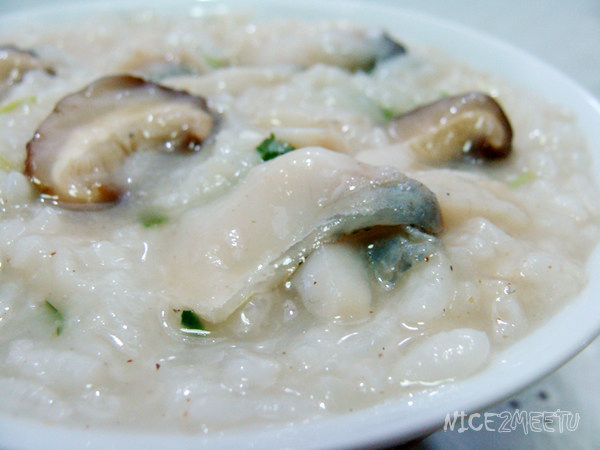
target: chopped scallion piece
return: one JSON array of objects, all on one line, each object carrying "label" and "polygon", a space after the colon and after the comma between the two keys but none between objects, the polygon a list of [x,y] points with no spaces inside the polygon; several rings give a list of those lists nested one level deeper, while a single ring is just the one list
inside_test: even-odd
[{"label": "chopped scallion piece", "polygon": [[380,111],[383,117],[387,120],[391,120],[395,118],[395,117],[399,115],[393,110],[389,108],[384,107],[380,107]]},{"label": "chopped scallion piece", "polygon": [[5,113],[7,113],[15,110],[16,109],[20,106],[26,104],[31,104],[36,102],[36,97],[30,96],[32,97],[27,97],[20,99],[15,100],[6,104],[0,106],[0,114]]},{"label": "chopped scallion piece", "polygon": [[508,186],[511,188],[517,188],[522,186],[536,179],[537,177],[536,173],[532,171],[526,171],[517,176],[516,178],[509,182],[508,181]]},{"label": "chopped scallion piece", "polygon": [[154,211],[146,211],[139,215],[141,222],[145,228],[149,228],[165,224],[168,220],[167,216],[161,213]]},{"label": "chopped scallion piece", "polygon": [[0,169],[1,171],[8,172],[12,170],[17,170],[17,169],[16,165],[11,162],[3,157],[1,155],[0,158]]},{"label": "chopped scallion piece", "polygon": [[261,156],[263,161],[267,161],[276,157],[296,149],[287,142],[280,141],[276,139],[273,133],[271,133],[270,136],[259,144],[256,149]]},{"label": "chopped scallion piece", "polygon": [[202,336],[210,335],[210,331],[205,330],[204,326],[201,321],[199,317],[193,311],[189,310],[184,310],[181,314],[181,331],[187,334],[192,334]]},{"label": "chopped scallion piece", "polygon": [[225,58],[221,58],[209,55],[204,55],[204,59],[207,64],[212,68],[216,69],[225,67],[229,65],[229,63]]},{"label": "chopped scallion piece", "polygon": [[360,70],[368,74],[372,73],[377,65],[377,59],[376,57],[372,57],[365,60],[362,67],[358,67],[354,70]]},{"label": "chopped scallion piece", "polygon": [[47,311],[53,320],[56,327],[56,335],[59,336],[62,332],[64,324],[64,319],[62,313],[51,303],[46,299],[44,303]]}]

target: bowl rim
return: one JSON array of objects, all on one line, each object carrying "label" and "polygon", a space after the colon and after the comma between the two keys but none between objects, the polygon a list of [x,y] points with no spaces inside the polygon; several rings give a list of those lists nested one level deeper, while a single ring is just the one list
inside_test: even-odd
[{"label": "bowl rim", "polygon": [[[208,436],[173,433],[163,433],[57,426],[0,414],[0,444],[10,448],[35,447],[42,443],[47,447],[78,448],[85,446],[93,448],[161,448],[165,446],[183,448],[207,445],[218,448],[255,446],[265,448],[286,446],[312,448],[362,447],[404,442],[430,432],[443,425],[446,413],[454,411],[480,411],[522,390],[559,367],[580,351],[600,333],[600,302],[595,301],[594,292],[600,292],[600,279],[595,280],[592,274],[600,269],[600,250],[597,246],[587,263],[588,284],[580,294],[541,326],[507,349],[499,353],[488,366],[471,377],[444,387],[437,393],[419,398],[419,403],[398,399],[350,414],[298,424],[270,426],[258,431],[239,429]],[[588,92],[568,77],[532,55],[489,35],[452,22],[381,1],[355,0],[304,0],[295,4],[274,0],[253,0],[252,5],[260,17],[291,16],[306,19],[339,17],[363,24],[380,26],[406,41],[438,48],[475,69],[494,74],[533,91],[573,111],[587,139],[593,161],[593,173],[600,176],[600,103]],[[78,15],[89,8],[99,11],[136,8],[159,9],[168,6],[168,0],[94,1],[76,3],[65,0],[30,9],[26,3],[16,10],[0,14],[0,24],[10,22],[11,26],[37,19]],[[185,0],[176,3],[177,8],[213,8],[217,11],[238,8],[249,9],[247,0]],[[494,391],[490,392],[490,382],[495,382]],[[535,358],[531,358],[531,349],[536,349]],[[470,395],[465,398],[467,388]]]}]

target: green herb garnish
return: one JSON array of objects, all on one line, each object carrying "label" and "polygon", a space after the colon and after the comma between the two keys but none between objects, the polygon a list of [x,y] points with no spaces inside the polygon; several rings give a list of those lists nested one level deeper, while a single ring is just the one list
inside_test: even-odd
[{"label": "green herb garnish", "polygon": [[36,97],[31,96],[33,97],[27,97],[20,99],[15,100],[4,105],[0,106],[0,114],[10,112],[16,109],[20,106],[26,104],[31,104],[36,102],[37,101]]},{"label": "green herb garnish", "polygon": [[391,120],[400,115],[393,110],[382,106],[381,108],[380,106],[380,111],[383,117],[387,120]]},{"label": "green herb garnish", "polygon": [[221,58],[209,55],[204,55],[203,57],[205,61],[211,68],[216,69],[225,67],[229,65],[229,61],[225,58]]},{"label": "green herb garnish", "polygon": [[145,228],[149,228],[159,226],[164,224],[168,221],[168,217],[160,212],[152,211],[148,211],[140,213],[139,217],[141,222]]},{"label": "green herb garnish", "polygon": [[256,148],[264,162],[289,152],[296,149],[288,143],[283,141],[277,140],[272,132],[269,137],[260,143]]},{"label": "green herb garnish", "polygon": [[527,171],[522,173],[514,179],[512,181],[508,182],[508,186],[511,188],[517,188],[522,186],[536,179],[537,177],[536,173],[532,171]]},{"label": "green herb garnish", "polygon": [[181,314],[181,331],[188,334],[192,334],[202,336],[210,335],[210,331],[205,330],[204,326],[200,319],[194,311],[190,310],[183,310]]},{"label": "green herb garnish", "polygon": [[0,158],[0,169],[1,171],[8,172],[12,170],[17,170],[17,169],[16,165],[11,162],[3,157],[1,155]]},{"label": "green herb garnish", "polygon": [[56,335],[59,336],[62,332],[64,324],[64,319],[62,313],[51,303],[46,299],[44,303],[46,310],[53,320],[56,327]]},{"label": "green herb garnish", "polygon": [[368,74],[372,73],[377,65],[378,61],[376,57],[372,57],[366,59],[360,63],[357,67],[353,68],[354,70],[352,71],[362,71]]}]

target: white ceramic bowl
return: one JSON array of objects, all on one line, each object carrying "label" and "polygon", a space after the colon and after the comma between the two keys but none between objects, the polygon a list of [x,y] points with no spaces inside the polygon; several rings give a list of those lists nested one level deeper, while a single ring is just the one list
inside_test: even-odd
[{"label": "white ceramic bowl", "polygon": [[[0,415],[0,447],[7,448],[189,448],[201,446],[234,448],[249,447],[354,448],[362,446],[403,442],[425,435],[443,425],[447,411],[479,411],[514,394],[557,368],[583,348],[600,332],[600,303],[596,300],[600,289],[600,279],[591,275],[600,272],[600,249],[596,249],[588,264],[589,284],[580,295],[540,328],[494,358],[486,368],[472,377],[443,388],[432,394],[409,403],[406,399],[331,419],[288,427],[275,427],[207,436],[129,432],[70,429]],[[573,111],[594,153],[593,170],[600,180],[600,104],[589,94],[559,72],[515,48],[474,31],[437,19],[373,2],[306,0],[295,3],[270,0],[179,1],[177,8],[253,9],[259,17],[291,16],[304,19],[344,18],[367,25],[381,26],[408,42],[417,42],[441,49],[474,68],[501,76]],[[146,0],[142,2],[77,3],[73,2],[47,4],[32,10],[20,10],[0,17],[0,27],[39,20],[43,21],[64,20],[78,15],[88,8],[106,9],[140,7],[148,9],[165,7],[169,1]]]}]

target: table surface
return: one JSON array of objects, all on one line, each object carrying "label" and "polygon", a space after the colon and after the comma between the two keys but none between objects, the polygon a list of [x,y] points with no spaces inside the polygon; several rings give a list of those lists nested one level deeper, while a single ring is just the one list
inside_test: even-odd
[{"label": "table surface", "polygon": [[[420,12],[450,20],[499,38],[530,53],[559,69],[600,99],[600,0],[546,0],[542,2],[534,0],[504,0],[500,2],[473,0],[378,0],[383,3]],[[511,399],[487,411],[497,413],[518,409],[524,411],[569,411],[579,413],[581,419],[576,431],[563,433],[535,432],[525,433],[521,430],[505,433],[494,431],[438,431],[417,445],[417,448],[431,449],[512,448],[552,449],[573,448],[600,448],[600,339],[596,339],[590,346],[556,372]],[[0,0],[0,13],[23,7],[24,5],[47,4],[47,0]]]}]

